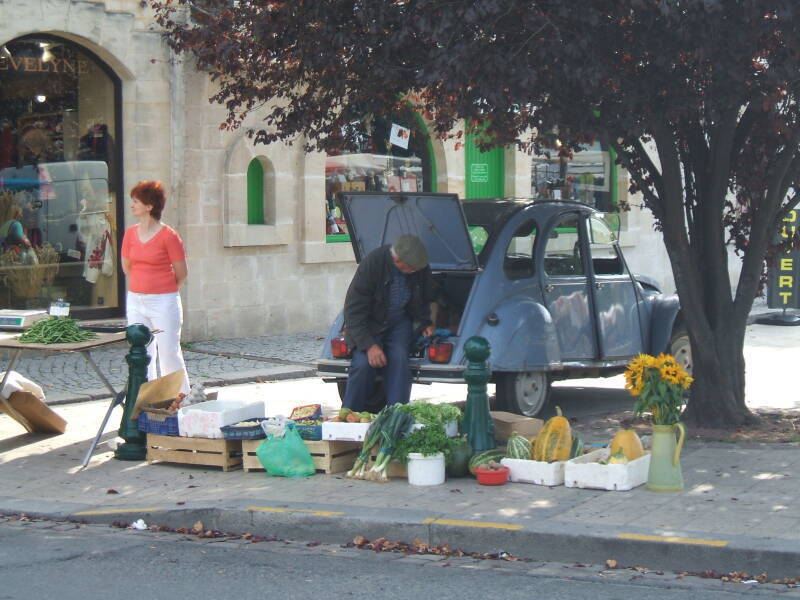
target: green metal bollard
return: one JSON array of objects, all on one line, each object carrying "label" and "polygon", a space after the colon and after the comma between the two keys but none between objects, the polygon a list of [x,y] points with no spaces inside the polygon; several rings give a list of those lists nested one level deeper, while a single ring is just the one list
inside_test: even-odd
[{"label": "green metal bollard", "polygon": [[126,329],[126,339],[131,347],[126,357],[129,368],[128,384],[122,417],[119,429],[119,435],[126,441],[115,450],[115,458],[123,460],[144,460],[146,456],[146,434],[140,431],[131,418],[134,406],[136,402],[141,384],[147,381],[147,367],[151,359],[147,352],[146,347],[152,339],[152,334],[148,328],[141,324],[133,324]]},{"label": "green metal bollard", "polygon": [[485,362],[490,355],[490,344],[484,337],[474,336],[465,341],[464,351],[469,362],[463,375],[468,385],[468,390],[463,427],[474,453],[490,450],[496,447],[494,436],[494,426],[489,413],[489,404],[487,392],[487,386],[491,373]]}]

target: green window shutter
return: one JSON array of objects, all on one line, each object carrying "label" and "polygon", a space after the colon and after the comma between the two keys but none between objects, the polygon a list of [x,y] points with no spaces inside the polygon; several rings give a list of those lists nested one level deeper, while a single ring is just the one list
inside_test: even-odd
[{"label": "green window shutter", "polygon": [[253,225],[264,224],[264,172],[263,167],[258,159],[253,159],[248,166],[247,175],[247,225]]}]

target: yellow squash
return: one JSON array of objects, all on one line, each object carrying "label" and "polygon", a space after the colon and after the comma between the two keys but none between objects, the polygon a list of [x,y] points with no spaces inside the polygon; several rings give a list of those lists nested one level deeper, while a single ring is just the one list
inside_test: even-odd
[{"label": "yellow squash", "polygon": [[557,416],[551,417],[545,424],[535,439],[532,448],[532,460],[547,462],[565,461],[570,458],[572,447],[572,437],[569,422],[562,414],[560,408],[556,407]]},{"label": "yellow squash", "polygon": [[612,453],[608,460],[606,464],[625,464],[629,462],[629,461],[621,450],[616,453]]},{"label": "yellow squash", "polygon": [[610,446],[610,453],[612,456],[620,452],[630,461],[634,460],[644,455],[644,451],[642,443],[639,437],[635,431],[631,429],[625,429],[619,431],[612,440]]}]

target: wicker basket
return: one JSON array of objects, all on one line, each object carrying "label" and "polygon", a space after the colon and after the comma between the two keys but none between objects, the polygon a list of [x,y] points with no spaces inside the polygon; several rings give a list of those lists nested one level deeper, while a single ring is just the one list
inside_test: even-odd
[{"label": "wicker basket", "polygon": [[265,418],[261,417],[255,417],[247,419],[242,419],[245,421],[250,421],[252,420],[259,421],[260,424],[242,427],[237,427],[233,425],[227,425],[220,428],[224,439],[235,440],[252,440],[265,439],[266,435],[260,423]]}]

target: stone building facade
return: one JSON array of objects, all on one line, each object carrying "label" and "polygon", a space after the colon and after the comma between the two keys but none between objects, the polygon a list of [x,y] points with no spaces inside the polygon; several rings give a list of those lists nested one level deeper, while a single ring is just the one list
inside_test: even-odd
[{"label": "stone building facade", "polygon": [[[163,220],[177,229],[185,241],[190,276],[183,290],[185,340],[324,330],[338,311],[356,265],[350,244],[330,234],[324,210],[332,179],[330,156],[302,151],[302,142],[255,147],[242,130],[231,132],[219,130],[226,111],[208,102],[215,85],[186,59],[174,56],[164,43],[148,9],[137,0],[0,0],[0,45],[8,50],[0,58],[0,74],[22,82],[26,62],[13,52],[38,43],[43,56],[28,57],[31,69],[47,70],[46,53],[66,62],[64,46],[76,57],[85,49],[89,71],[99,68],[114,89],[115,105],[104,112],[113,113],[116,165],[108,161],[108,198],[104,207],[111,238],[113,278],[119,295],[101,295],[86,274],[90,266],[88,248],[66,248],[72,240],[58,242],[63,270],[71,260],[84,262],[80,283],[84,292],[72,306],[83,306],[84,317],[124,315],[124,282],[116,258],[124,227],[133,224],[127,193],[139,180],[162,180],[169,193]],[[653,232],[650,213],[636,208],[624,215],[621,238],[631,268],[657,277],[668,292],[674,289],[660,234]],[[452,142],[428,139],[425,189],[468,196],[479,171]],[[532,188],[531,157],[511,149],[498,150],[504,197],[530,197]],[[77,117],[71,114],[79,133],[97,126],[86,98],[96,98],[88,75],[78,79]],[[259,223],[251,222],[250,177],[255,166],[265,201]],[[81,144],[70,150],[65,132],[59,161],[80,156]],[[617,194],[627,195],[625,175],[614,164]],[[32,92],[19,82],[17,123],[22,117],[24,94]],[[57,276],[49,296],[69,292],[70,282],[59,288]],[[82,232],[81,215],[91,213],[82,202],[76,230]],[[75,175],[78,188],[88,175]],[[252,114],[250,124],[258,123],[258,114]],[[34,193],[42,197],[43,182]],[[78,245],[87,241],[78,234]],[[35,99],[29,107],[36,114]]]}]

